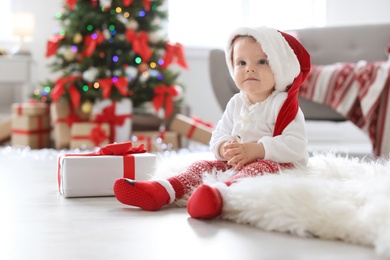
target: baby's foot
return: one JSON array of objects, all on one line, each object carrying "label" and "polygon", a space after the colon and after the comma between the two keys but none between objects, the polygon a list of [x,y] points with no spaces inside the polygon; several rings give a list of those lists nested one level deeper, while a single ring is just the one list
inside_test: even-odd
[{"label": "baby's foot", "polygon": [[218,216],[222,213],[223,200],[221,194],[218,189],[212,187],[208,185],[202,184],[196,189],[190,197],[187,203],[187,210],[190,216],[193,218],[209,219],[214,218]]},{"label": "baby's foot", "polygon": [[113,188],[116,198],[122,203],[127,205],[139,207],[145,210],[154,211],[158,210],[165,205],[170,204],[170,196],[165,187],[158,182],[154,181],[138,181],[125,178],[121,178],[116,180]]}]

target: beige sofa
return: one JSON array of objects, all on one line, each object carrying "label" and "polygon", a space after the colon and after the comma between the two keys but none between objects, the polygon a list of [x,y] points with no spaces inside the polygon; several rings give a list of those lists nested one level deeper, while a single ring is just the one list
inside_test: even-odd
[{"label": "beige sofa", "polygon": [[[369,25],[311,28],[294,30],[294,32],[311,55],[312,64],[319,65],[323,65],[332,64],[338,62],[356,62],[360,60],[374,61],[387,59],[387,47],[390,41],[390,24],[373,24]],[[210,73],[213,90],[221,108],[225,107],[227,102],[233,94],[238,91],[229,75],[228,69],[225,63],[224,52],[220,49],[215,49],[210,52],[209,60],[210,62]],[[342,116],[326,106],[300,98],[300,105],[304,113],[307,120],[345,120]]]}]

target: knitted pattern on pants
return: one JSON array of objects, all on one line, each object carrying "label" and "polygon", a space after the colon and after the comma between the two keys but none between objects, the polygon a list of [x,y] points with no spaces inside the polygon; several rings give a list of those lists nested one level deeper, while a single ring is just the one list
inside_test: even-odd
[{"label": "knitted pattern on pants", "polygon": [[[229,170],[233,168],[232,166],[228,165],[226,161],[212,160],[213,161],[202,160],[193,163],[183,172],[175,176],[168,179],[174,189],[176,193],[176,199],[179,199],[203,183],[203,174],[211,174],[215,170],[218,172],[223,172]],[[229,185],[237,180],[237,179],[247,177],[253,177],[261,175],[265,173],[276,173],[283,169],[291,168],[294,166],[290,163],[277,163],[272,161],[264,160],[258,160],[253,162],[246,165],[231,178],[227,183]]]}]

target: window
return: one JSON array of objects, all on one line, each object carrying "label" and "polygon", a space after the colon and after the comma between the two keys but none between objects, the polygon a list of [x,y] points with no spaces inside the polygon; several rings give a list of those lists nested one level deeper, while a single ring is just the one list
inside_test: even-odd
[{"label": "window", "polygon": [[239,26],[270,26],[282,30],[321,26],[325,26],[326,4],[326,0],[299,0],[295,1],[287,0],[275,0],[271,1],[257,0],[198,0],[194,1],[172,0],[168,0],[169,15],[168,32],[171,41],[176,41],[188,46],[213,46],[224,47],[227,36],[233,29]]},{"label": "window", "polygon": [[0,23],[1,29],[0,40],[9,40],[12,36],[12,20],[11,5],[11,1],[9,0],[1,0],[2,2],[0,10]]}]

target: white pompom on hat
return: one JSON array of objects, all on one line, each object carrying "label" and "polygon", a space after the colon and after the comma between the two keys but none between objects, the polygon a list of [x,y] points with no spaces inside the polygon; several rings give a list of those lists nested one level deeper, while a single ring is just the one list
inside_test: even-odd
[{"label": "white pompom on hat", "polygon": [[310,71],[311,63],[309,54],[299,41],[291,35],[269,27],[260,27],[256,28],[242,27],[235,30],[230,34],[225,51],[225,56],[228,68],[232,77],[234,72],[232,60],[231,46],[239,36],[251,36],[259,43],[262,49],[267,56],[268,61],[275,78],[275,89],[279,91],[287,91],[288,95],[278,115],[275,125],[274,136],[281,134],[284,129],[295,117],[298,111],[298,90],[305,80]]}]

